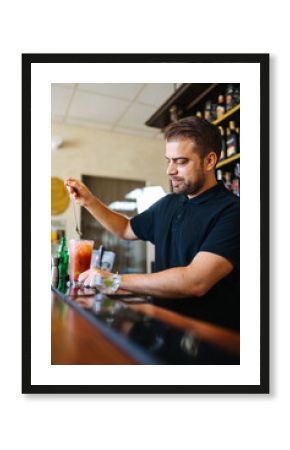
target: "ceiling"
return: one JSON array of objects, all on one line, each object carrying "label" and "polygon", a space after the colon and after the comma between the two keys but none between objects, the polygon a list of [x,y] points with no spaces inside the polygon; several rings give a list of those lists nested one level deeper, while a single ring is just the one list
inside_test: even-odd
[{"label": "ceiling", "polygon": [[109,83],[103,84],[71,84],[52,84],[51,93],[51,108],[52,120],[56,122],[93,128],[115,132],[141,136],[152,138],[160,138],[161,134],[158,129],[146,126],[145,122],[173,93],[177,86],[176,84],[128,84],[130,83],[116,84]]}]

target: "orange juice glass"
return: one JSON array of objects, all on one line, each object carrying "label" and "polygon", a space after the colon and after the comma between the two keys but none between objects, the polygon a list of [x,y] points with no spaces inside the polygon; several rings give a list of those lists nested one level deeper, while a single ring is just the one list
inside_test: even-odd
[{"label": "orange juice glass", "polygon": [[69,241],[69,276],[71,284],[74,285],[78,282],[78,278],[80,273],[84,272],[90,268],[91,264],[92,253],[94,244],[94,241],[90,240],[76,240],[74,239]]}]

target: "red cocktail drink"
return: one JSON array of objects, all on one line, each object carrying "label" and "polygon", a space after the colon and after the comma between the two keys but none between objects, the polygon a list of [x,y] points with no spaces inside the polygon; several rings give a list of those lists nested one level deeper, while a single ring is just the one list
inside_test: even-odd
[{"label": "red cocktail drink", "polygon": [[94,244],[94,241],[88,240],[73,240],[75,239],[69,241],[69,275],[71,284],[75,284],[78,280],[80,273],[84,272],[90,268],[91,264],[92,252]]}]

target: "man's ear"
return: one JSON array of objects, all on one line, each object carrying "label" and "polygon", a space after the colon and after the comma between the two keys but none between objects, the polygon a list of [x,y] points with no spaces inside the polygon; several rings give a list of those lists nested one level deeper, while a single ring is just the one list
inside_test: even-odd
[{"label": "man's ear", "polygon": [[217,156],[215,152],[211,152],[207,154],[205,158],[205,169],[206,171],[210,171],[214,169],[216,165],[217,161]]}]

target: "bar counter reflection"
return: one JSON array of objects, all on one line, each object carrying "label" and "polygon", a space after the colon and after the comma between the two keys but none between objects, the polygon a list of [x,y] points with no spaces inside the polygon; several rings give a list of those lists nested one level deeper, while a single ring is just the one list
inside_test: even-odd
[{"label": "bar counter reflection", "polygon": [[63,292],[52,288],[52,364],[197,364],[239,364],[240,344],[240,337],[237,332],[206,322],[187,317],[153,304],[151,298],[131,296],[113,296],[109,297],[98,293],[92,289],[69,288],[63,287]]}]

